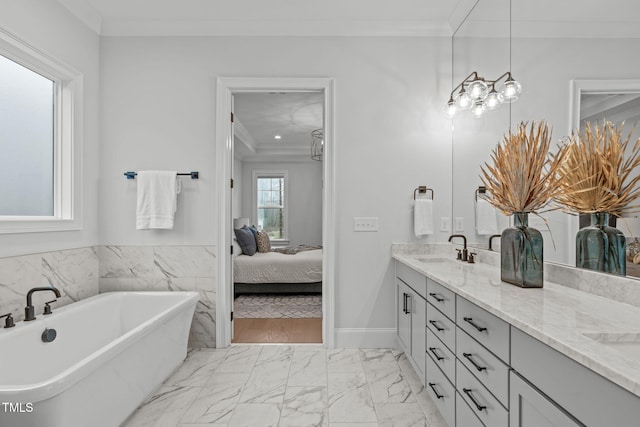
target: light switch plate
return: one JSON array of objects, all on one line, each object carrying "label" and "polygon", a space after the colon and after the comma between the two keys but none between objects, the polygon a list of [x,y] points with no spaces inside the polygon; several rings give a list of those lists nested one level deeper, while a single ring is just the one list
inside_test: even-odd
[{"label": "light switch plate", "polygon": [[450,218],[448,217],[441,217],[440,220],[440,231],[443,232],[449,232],[450,230]]},{"label": "light switch plate", "polygon": [[361,232],[377,232],[379,228],[378,225],[378,217],[354,217],[354,231]]},{"label": "light switch plate", "polygon": [[464,217],[456,217],[455,220],[455,232],[464,232]]}]

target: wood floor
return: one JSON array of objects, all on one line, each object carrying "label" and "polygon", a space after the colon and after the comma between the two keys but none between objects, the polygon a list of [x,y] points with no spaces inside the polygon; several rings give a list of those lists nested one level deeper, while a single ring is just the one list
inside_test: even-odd
[{"label": "wood floor", "polygon": [[322,343],[322,318],[236,318],[234,321],[234,334],[233,343]]}]

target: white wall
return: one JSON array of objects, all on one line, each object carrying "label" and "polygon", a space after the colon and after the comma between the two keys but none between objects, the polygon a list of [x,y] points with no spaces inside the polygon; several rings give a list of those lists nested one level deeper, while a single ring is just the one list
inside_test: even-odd
[{"label": "white wall", "polygon": [[50,0],[22,0],[20,1],[3,1],[0,5],[0,28],[45,53],[79,70],[83,75],[83,134],[79,137],[82,144],[83,181],[82,205],[84,222],[83,230],[70,232],[6,234],[0,236],[0,256],[7,256],[91,246],[98,244],[97,220],[98,190],[98,177],[99,111],[98,98],[100,73],[99,68],[100,38],[77,19],[58,3]]},{"label": "white wall", "polygon": [[297,245],[301,244],[316,245],[322,244],[322,184],[321,177],[322,171],[321,162],[312,161],[304,162],[243,162],[242,195],[242,216],[250,218],[255,217],[253,210],[253,171],[288,171],[287,193],[288,197],[287,207],[288,211],[288,236],[290,245]]},{"label": "white wall", "polygon": [[[435,217],[451,216],[451,129],[440,112],[449,70],[449,40],[416,38],[281,38],[277,37],[199,38],[107,38],[102,42],[102,125],[100,206],[102,243],[123,245],[216,244],[214,209],[218,201],[214,199],[215,82],[217,77],[248,76],[270,77],[293,76],[334,77],[336,82],[335,120],[336,128],[337,247],[336,328],[395,328],[393,270],[390,255],[390,243],[415,241],[411,227],[413,189],[422,184],[435,188],[436,202]],[[199,170],[203,179],[189,184],[179,203],[175,231],[141,232],[134,230],[135,182],[126,182],[121,172],[145,168]],[[380,231],[376,233],[353,233],[353,216],[379,216]],[[438,233],[421,241],[444,241],[449,233]]]}]

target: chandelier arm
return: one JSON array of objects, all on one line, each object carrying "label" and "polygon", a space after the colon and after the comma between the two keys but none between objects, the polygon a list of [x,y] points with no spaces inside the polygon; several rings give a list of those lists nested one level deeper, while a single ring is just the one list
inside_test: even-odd
[{"label": "chandelier arm", "polygon": [[473,71],[471,74],[464,79],[463,79],[461,83],[456,86],[451,92],[450,94],[450,98],[453,98],[453,94],[460,88],[464,86],[464,84],[468,82],[472,77],[475,79],[479,78],[479,77],[476,71]]}]

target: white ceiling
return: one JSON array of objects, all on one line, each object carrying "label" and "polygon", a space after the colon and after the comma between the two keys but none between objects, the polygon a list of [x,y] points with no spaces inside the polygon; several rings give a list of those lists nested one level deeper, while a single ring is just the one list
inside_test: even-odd
[{"label": "white ceiling", "polygon": [[[323,94],[319,92],[264,92],[260,93],[234,93],[234,122],[235,142],[234,147],[235,157],[243,161],[302,160],[310,160],[311,135],[312,131],[323,127]],[[282,136],[279,140],[274,139],[275,135]]]},{"label": "white ceiling", "polygon": [[[202,35],[335,36],[358,35],[366,36],[385,35],[408,36],[451,36],[477,0],[61,0],[57,0],[97,32],[106,36],[193,36]],[[636,0],[539,0],[533,1],[515,0],[513,4],[513,36],[555,37],[640,37],[640,2]],[[475,35],[492,35],[492,24],[508,21],[508,0],[480,0],[467,29]]]}]

